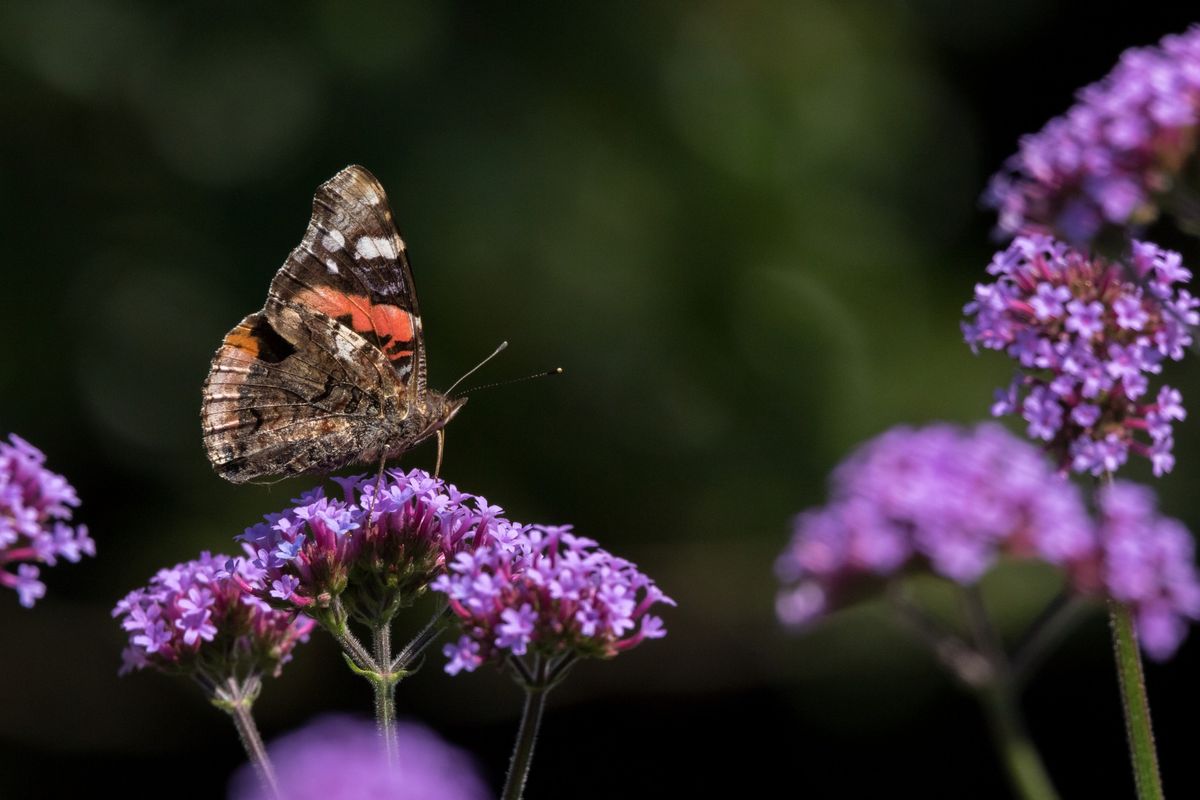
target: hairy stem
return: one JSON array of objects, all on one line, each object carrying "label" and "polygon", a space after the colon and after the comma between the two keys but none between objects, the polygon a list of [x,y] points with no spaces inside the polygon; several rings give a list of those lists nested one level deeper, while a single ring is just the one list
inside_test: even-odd
[{"label": "hairy stem", "polygon": [[1109,618],[1130,753],[1139,800],[1160,800],[1164,797],[1150,715],[1150,709],[1136,633],[1129,607],[1110,599],[1109,604]]},{"label": "hairy stem", "polygon": [[231,676],[223,686],[213,687],[212,703],[230,715],[252,766],[260,782],[275,800],[279,800],[280,794],[276,775],[252,715],[252,706],[261,686],[259,678],[251,678],[242,683]]},{"label": "hairy stem", "polygon": [[391,665],[391,629],[390,622],[383,622],[373,628],[374,661],[377,666],[377,672],[372,678],[375,695],[375,710],[377,726],[386,751],[389,767],[394,764],[397,744],[395,726],[395,687],[398,680],[397,674],[390,670],[383,672],[384,665]]},{"label": "hairy stem", "polygon": [[544,709],[546,696],[550,687],[546,685],[547,675],[547,668],[543,659],[539,655],[532,670],[528,671],[535,677],[533,681],[525,684],[526,696],[519,729],[502,795],[500,800],[520,800],[523,794]]}]

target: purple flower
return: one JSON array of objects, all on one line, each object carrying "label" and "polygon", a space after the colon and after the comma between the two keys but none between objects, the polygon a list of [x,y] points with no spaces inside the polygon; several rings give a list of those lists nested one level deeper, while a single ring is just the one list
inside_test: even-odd
[{"label": "purple flower", "polygon": [[1165,37],[1157,46],[1126,50],[1108,77],[1077,92],[1077,102],[1066,114],[1050,121],[1039,133],[1022,137],[1018,151],[992,180],[984,200],[999,213],[999,228],[1006,233],[1052,233],[1074,243],[1087,243],[1107,229],[1151,222],[1192,159],[1200,116],[1200,26],[1193,26],[1185,34]]},{"label": "purple flower", "polygon": [[248,675],[277,674],[298,643],[306,641],[314,621],[291,611],[274,610],[244,588],[246,583],[260,579],[254,567],[243,561],[229,571],[230,558],[205,552],[197,559],[160,570],[145,587],[131,591],[112,611],[131,638],[123,656],[122,674],[150,666],[165,672],[193,675],[215,685],[234,675],[242,680]]},{"label": "purple flower", "polygon": [[[1092,558],[1096,545],[1078,488],[1053,472],[1038,450],[993,423],[969,429],[937,424],[923,429],[896,428],[863,445],[833,472],[828,505],[802,514],[796,519],[792,540],[777,561],[776,571],[783,585],[776,605],[780,618],[788,624],[804,624],[913,566],[926,565],[936,574],[961,583],[973,583],[1003,554],[1035,557],[1063,567]],[[870,557],[882,551],[888,558]]]},{"label": "purple flower", "polygon": [[485,499],[465,493],[420,469],[408,471],[388,470],[380,481],[373,475],[334,479],[342,487],[341,498],[326,497],[322,488],[315,488],[294,501],[293,506],[246,530],[241,539],[258,580],[247,582],[245,588],[272,605],[300,609],[324,624],[338,626],[330,611],[338,601],[348,614],[369,625],[380,612],[388,616],[420,596],[449,559],[487,538],[506,536],[508,523],[498,506],[489,505]]},{"label": "purple flower", "polygon": [[458,618],[462,636],[444,648],[448,672],[471,671],[486,661],[502,662],[508,655],[521,656],[529,652],[548,657],[611,657],[646,640],[666,635],[660,618],[648,613],[656,603],[675,604],[631,563],[597,547],[596,542],[570,534],[570,527],[528,526],[515,533],[508,542],[488,538],[478,549],[458,554],[431,588],[446,595],[451,609]]},{"label": "purple flower", "polygon": [[[996,255],[987,270],[997,277],[995,283],[976,286],[975,299],[965,307],[964,337],[972,349],[1003,350],[1023,369],[991,408],[995,416],[1021,411],[1029,437],[1043,441],[1061,468],[1099,475],[1124,463],[1130,453],[1151,459],[1157,475],[1171,469],[1172,420],[1181,419],[1182,401],[1179,392],[1163,385],[1158,391],[1159,398],[1170,398],[1163,411],[1158,403],[1145,403],[1152,377],[1161,373],[1163,359],[1179,360],[1192,340],[1190,326],[1198,321],[1194,299],[1176,284],[1190,277],[1176,254],[1145,242],[1135,242],[1128,270],[1123,264],[1085,256],[1046,236],[1018,236],[1005,251]],[[1055,300],[1073,298],[1063,304],[1067,316],[1046,313],[1053,288]]]},{"label": "purple flower", "polygon": [[1153,492],[1148,488],[1123,482],[1116,482],[1099,490],[1098,501],[1100,514],[1099,533],[1102,554],[1097,575],[1100,590],[1131,607],[1143,649],[1155,660],[1165,660],[1173,654],[1186,635],[1188,620],[1200,620],[1200,577],[1194,564],[1194,544],[1191,534],[1179,521],[1158,515]]},{"label": "purple flower", "polygon": [[[784,624],[798,628],[913,570],[925,569],[960,584],[972,584],[1002,556],[1037,558],[1063,570],[1068,586],[1077,594],[1111,597],[1132,607],[1146,653],[1159,660],[1170,656],[1186,634],[1187,620],[1200,619],[1200,578],[1194,564],[1192,537],[1179,522],[1158,516],[1152,490],[1119,481],[1100,491],[1098,520],[1089,517],[1077,488],[1050,467],[1038,450],[992,423],[965,430],[942,424],[920,429],[896,428],[863,445],[834,471],[828,504],[797,516],[792,540],[776,562],[776,572],[782,585],[776,601],[777,615]],[[1094,458],[1119,460],[1119,442],[1088,442],[1102,451]],[[889,552],[887,561],[863,559],[862,553]]]},{"label": "purple flower", "polygon": [[[281,796],[290,800],[369,800],[375,798],[395,798],[399,800],[484,800],[492,796],[480,778],[473,762],[467,754],[445,742],[427,728],[414,723],[396,724],[396,761],[390,767],[374,724],[350,716],[328,715],[317,719],[301,730],[286,735],[268,745],[268,752],[277,772]],[[261,786],[248,764],[237,773],[231,783],[230,797],[234,800],[271,800],[274,796]]]},{"label": "purple flower", "polygon": [[[68,524],[79,501],[74,488],[63,477],[44,468],[45,457],[42,452],[15,434],[10,434],[8,443],[0,442],[0,586],[14,589],[22,606],[30,607],[45,594],[46,587],[40,580],[40,569],[29,562],[38,562],[53,566],[60,557],[73,563],[95,554],[95,543],[89,536],[86,526]],[[15,573],[5,567],[10,564],[16,567]]]}]

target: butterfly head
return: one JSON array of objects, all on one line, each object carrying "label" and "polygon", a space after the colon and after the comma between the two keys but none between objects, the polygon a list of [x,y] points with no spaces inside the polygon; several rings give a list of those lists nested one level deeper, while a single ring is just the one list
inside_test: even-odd
[{"label": "butterfly head", "polygon": [[426,424],[425,430],[421,433],[420,438],[424,438],[440,430],[454,418],[467,401],[468,397],[452,397],[432,392],[428,396],[425,416]]}]

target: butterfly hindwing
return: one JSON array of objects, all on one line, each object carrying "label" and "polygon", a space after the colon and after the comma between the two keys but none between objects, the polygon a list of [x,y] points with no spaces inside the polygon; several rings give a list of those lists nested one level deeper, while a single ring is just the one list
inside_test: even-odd
[{"label": "butterfly hindwing", "polygon": [[411,399],[425,392],[425,362],[419,309],[404,244],[395,227],[384,190],[371,173],[359,166],[349,166],[321,186],[314,196],[312,216],[301,244],[294,249],[272,283],[269,296],[275,301],[303,306],[334,319],[354,331],[382,353]]},{"label": "butterfly hindwing", "polygon": [[268,475],[286,476],[314,471],[329,471],[349,463],[374,444],[372,436],[382,415],[402,401],[387,359],[351,330],[329,318],[302,307],[269,303],[266,310],[249,315],[224,338],[204,386],[202,413],[205,445],[211,461],[222,476],[235,482],[253,481]]}]

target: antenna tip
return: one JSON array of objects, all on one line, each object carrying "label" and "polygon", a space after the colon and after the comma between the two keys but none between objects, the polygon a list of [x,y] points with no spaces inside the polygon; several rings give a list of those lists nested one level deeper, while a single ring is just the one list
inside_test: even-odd
[{"label": "antenna tip", "polygon": [[552,369],[549,374],[563,374],[565,370],[561,367],[557,367],[553,369]]},{"label": "antenna tip", "polygon": [[509,344],[507,340],[503,340],[497,348],[497,352],[501,351],[507,348]]}]

